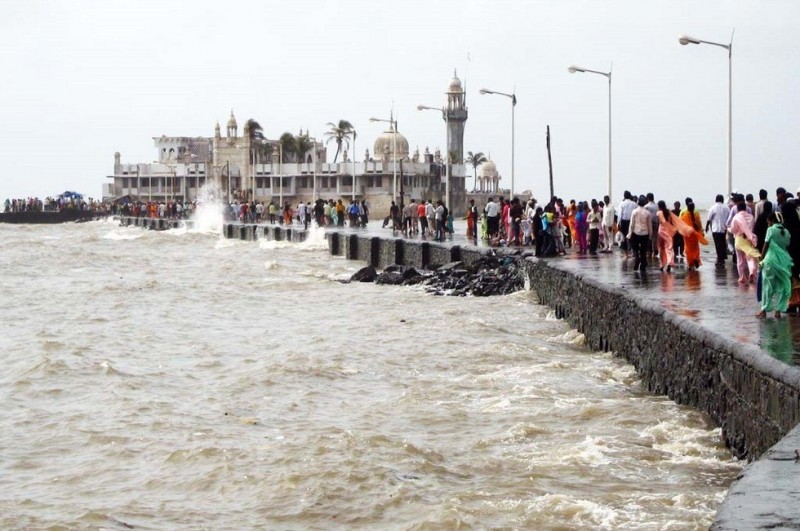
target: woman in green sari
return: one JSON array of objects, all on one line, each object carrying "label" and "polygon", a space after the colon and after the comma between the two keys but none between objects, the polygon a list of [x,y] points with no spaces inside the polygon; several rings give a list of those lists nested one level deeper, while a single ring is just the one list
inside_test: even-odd
[{"label": "woman in green sari", "polygon": [[773,212],[768,218],[768,228],[762,253],[763,258],[761,262],[762,274],[762,309],[756,316],[764,319],[769,311],[775,311],[775,318],[781,318],[781,312],[787,312],[791,291],[791,274],[793,261],[787,251],[790,240],[789,231],[782,225],[782,215],[778,212]]}]

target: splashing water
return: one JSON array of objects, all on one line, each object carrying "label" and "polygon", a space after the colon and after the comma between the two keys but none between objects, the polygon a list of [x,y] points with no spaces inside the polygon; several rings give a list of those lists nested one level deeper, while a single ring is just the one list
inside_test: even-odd
[{"label": "splashing water", "polygon": [[194,225],[192,232],[221,234],[224,220],[223,211],[222,194],[218,187],[213,183],[208,183],[201,188],[198,195],[197,202],[197,207],[193,217]]},{"label": "splashing water", "polygon": [[298,248],[306,250],[312,250],[327,249],[328,245],[325,235],[325,228],[319,226],[316,222],[312,222],[307,230],[307,237],[303,242],[299,243]]}]

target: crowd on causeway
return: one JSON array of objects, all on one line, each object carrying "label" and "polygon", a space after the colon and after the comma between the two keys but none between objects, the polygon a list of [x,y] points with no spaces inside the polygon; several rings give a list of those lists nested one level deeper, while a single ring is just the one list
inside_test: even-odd
[{"label": "crowd on causeway", "polygon": [[89,198],[84,199],[83,197],[76,195],[72,195],[66,196],[62,195],[57,197],[48,197],[43,200],[37,197],[33,197],[14,199],[6,198],[3,204],[3,213],[32,212],[59,212],[65,210],[74,210],[105,213],[109,211],[109,204]]},{"label": "crowd on causeway", "polygon": [[724,267],[729,256],[735,262],[741,285],[754,284],[762,308],[757,317],[764,317],[771,311],[778,317],[784,312],[800,309],[800,201],[782,187],[776,190],[775,202],[768,199],[768,191],[761,189],[757,202],[752,195],[733,192],[727,200],[718,194],[714,205],[709,211],[704,225],[691,197],[671,203],[671,209],[664,200],[656,202],[653,193],[637,196],[626,191],[622,202],[616,207],[607,195],[601,200],[565,202],[555,196],[543,207],[533,199],[524,204],[517,199],[490,198],[481,213],[471,200],[467,215],[467,238],[477,240],[480,226],[480,237],[491,245],[534,246],[536,257],[556,257],[571,252],[590,255],[610,253],[617,247],[627,260],[633,257],[633,270],[644,275],[650,259],[666,274],[670,274],[678,264],[691,271],[701,267],[700,245],[708,245],[706,234],[711,233],[718,267]]}]

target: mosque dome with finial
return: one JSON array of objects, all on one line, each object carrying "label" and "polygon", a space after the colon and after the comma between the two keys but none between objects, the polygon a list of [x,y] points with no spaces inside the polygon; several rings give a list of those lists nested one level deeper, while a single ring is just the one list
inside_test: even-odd
[{"label": "mosque dome with finial", "polygon": [[[409,144],[407,139],[401,134],[395,131],[393,125],[390,125],[389,129],[379,135],[375,141],[373,152],[376,157],[380,157],[384,152],[388,152],[391,160],[404,160],[409,158]],[[395,138],[396,134],[396,144],[397,156],[393,157],[393,153]]]},{"label": "mosque dome with finial", "polygon": [[454,75],[449,84],[447,93],[458,93],[463,92],[462,81],[457,77],[457,74],[454,70]]},{"label": "mosque dome with finial", "polygon": [[230,117],[227,123],[227,127],[238,127],[236,119],[233,113],[233,111],[231,111]]},{"label": "mosque dome with finial", "polygon": [[485,178],[490,177],[497,177],[498,173],[496,165],[493,161],[487,160],[481,164],[480,169],[480,176]]}]

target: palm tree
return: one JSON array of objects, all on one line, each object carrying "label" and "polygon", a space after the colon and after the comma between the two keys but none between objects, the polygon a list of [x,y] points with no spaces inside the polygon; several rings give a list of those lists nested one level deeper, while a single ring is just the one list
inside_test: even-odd
[{"label": "palm tree", "polygon": [[280,162],[284,163],[287,162],[288,157],[295,152],[295,138],[293,134],[289,132],[284,132],[281,136],[279,140],[283,156],[283,160]]},{"label": "palm tree", "polygon": [[349,150],[349,143],[351,136],[354,141],[356,138],[356,132],[353,126],[349,121],[340,119],[337,124],[330,122],[327,124],[331,129],[323,135],[327,138],[326,144],[333,140],[337,143],[337,149],[333,163],[336,163],[337,159],[342,147],[343,142]]},{"label": "palm tree", "polygon": [[294,137],[294,148],[293,150],[297,158],[298,163],[302,163],[305,162],[305,154],[313,148],[315,147],[313,142],[311,140],[308,133],[302,134],[302,130],[298,135]]},{"label": "palm tree", "polygon": [[246,127],[248,131],[251,149],[265,159],[271,154],[271,145],[267,142],[263,142],[266,140],[263,134],[263,129],[257,120],[251,118],[246,121]]},{"label": "palm tree", "polygon": [[474,172],[474,181],[473,192],[477,187],[477,167],[488,160],[481,151],[474,154],[469,150],[467,153],[466,163],[473,166]]}]

